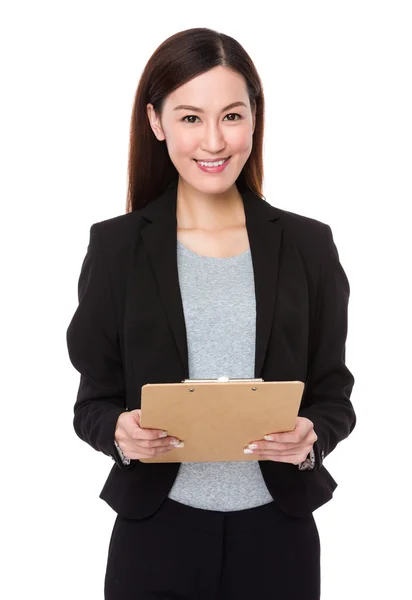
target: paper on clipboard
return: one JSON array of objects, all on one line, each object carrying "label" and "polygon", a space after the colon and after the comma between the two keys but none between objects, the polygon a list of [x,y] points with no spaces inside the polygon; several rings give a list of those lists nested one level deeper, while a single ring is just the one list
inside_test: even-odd
[{"label": "paper on clipboard", "polygon": [[215,379],[187,379],[179,383],[166,383],[144,384],[141,389],[141,427],[167,430],[169,436],[173,436],[185,442],[184,448],[174,448],[168,452],[154,457],[138,459],[143,463],[162,462],[211,462],[257,460],[256,456],[244,454],[243,450],[251,441],[261,439],[266,433],[291,431],[294,429],[304,389],[304,381],[265,381],[259,378],[232,379],[225,377]]}]

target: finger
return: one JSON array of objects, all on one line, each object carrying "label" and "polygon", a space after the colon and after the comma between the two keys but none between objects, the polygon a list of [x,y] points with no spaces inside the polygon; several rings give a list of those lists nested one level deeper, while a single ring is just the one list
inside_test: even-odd
[{"label": "finger", "polygon": [[160,429],[150,428],[142,428],[140,424],[141,414],[141,409],[136,409],[129,412],[133,414],[134,420],[137,426],[135,430],[131,433],[131,437],[135,439],[142,439],[153,440],[166,437],[167,433]]},{"label": "finger", "polygon": [[164,448],[169,447],[173,448],[174,446],[172,443],[173,440],[180,441],[173,437],[169,436],[161,439],[154,440],[148,439],[141,439],[135,440],[134,448],[144,449],[157,448]]},{"label": "finger", "polygon": [[176,438],[170,438],[170,437],[163,440],[139,440],[139,443],[134,443],[132,448],[128,449],[126,445],[126,450],[125,454],[131,457],[131,453],[139,455],[143,454],[147,456],[153,456],[160,453],[168,452],[177,446],[171,444],[171,440]]},{"label": "finger", "polygon": [[294,448],[301,447],[303,441],[295,442],[280,442],[266,441],[262,439],[255,442],[251,442],[258,444],[258,448],[267,449],[272,449],[276,451],[279,450],[293,450]]},{"label": "finger", "polygon": [[284,432],[273,432],[268,434],[264,436],[264,439],[271,441],[275,441],[285,443],[298,443],[302,441],[308,434],[313,428],[313,423],[308,419],[300,417],[297,417],[297,421],[293,430]]},{"label": "finger", "polygon": [[273,433],[265,435],[264,438],[265,441],[275,442],[285,444],[297,444],[301,442],[307,434],[307,432],[297,431],[292,431],[294,432],[289,432]]},{"label": "finger", "polygon": [[132,459],[147,458],[151,458],[158,455],[165,454],[169,452],[174,448],[171,445],[170,447],[154,449],[150,450],[149,448],[144,449],[144,448],[135,451],[131,451],[126,455]]},{"label": "finger", "polygon": [[298,464],[304,461],[306,457],[302,458],[302,453],[295,454],[291,453],[287,454],[282,454],[264,451],[257,453],[255,451],[254,455],[258,458],[266,459],[281,462],[289,463]]},{"label": "finger", "polygon": [[319,438],[312,428],[302,438],[302,435],[296,435],[294,440],[289,441],[284,438],[278,438],[279,435],[283,436],[286,434],[276,434],[277,440],[271,441],[261,440],[257,443],[263,447],[267,447],[269,448],[272,446],[276,449],[281,448],[293,450],[292,449],[298,446],[307,445],[312,445]]},{"label": "finger", "polygon": [[140,439],[147,440],[154,440],[165,439],[167,436],[167,432],[163,432],[163,430],[146,428],[142,428],[139,426],[134,427],[130,435],[133,439],[140,440]]},{"label": "finger", "polygon": [[278,452],[282,454],[289,453],[293,452],[294,450],[298,450],[302,447],[301,443],[291,443],[293,442],[288,443],[270,442],[263,441],[259,443],[258,450],[261,450],[274,452]]},{"label": "finger", "polygon": [[[296,450],[296,452],[290,451],[275,451],[271,450],[259,449],[260,450],[255,450],[253,451],[253,455],[260,456],[270,456],[282,458],[293,456],[297,457],[301,455],[302,455],[302,450]],[[306,457],[308,453],[306,453],[305,455],[305,459]]]},{"label": "finger", "polygon": [[[254,450],[254,454],[258,454],[269,455],[284,457],[287,456],[291,456],[302,455],[302,449],[300,448],[294,452],[290,450],[278,451],[276,451],[272,449],[260,449]],[[307,456],[307,452],[306,455],[304,456]]]}]

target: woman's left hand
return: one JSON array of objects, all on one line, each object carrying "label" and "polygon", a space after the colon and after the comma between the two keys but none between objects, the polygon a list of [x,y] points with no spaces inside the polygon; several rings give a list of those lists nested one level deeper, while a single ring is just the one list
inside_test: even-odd
[{"label": "woman's left hand", "polygon": [[[297,417],[296,425],[294,430],[289,432],[267,434],[264,439],[251,443],[256,445],[256,449],[253,449],[253,455],[261,457],[268,460],[290,463],[297,465],[305,461],[307,457],[318,437],[314,430],[314,425],[312,421],[305,417]],[[269,436],[272,437],[272,441],[268,440]]]}]

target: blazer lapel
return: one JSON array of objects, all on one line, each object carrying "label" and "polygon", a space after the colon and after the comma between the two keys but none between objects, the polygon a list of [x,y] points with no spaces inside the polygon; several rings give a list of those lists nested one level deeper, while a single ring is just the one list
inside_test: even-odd
[{"label": "blazer lapel", "polygon": [[[177,258],[177,220],[176,216],[177,198],[177,183],[173,182],[161,195],[140,210],[140,214],[148,223],[141,229],[141,237],[176,344],[184,368],[185,378],[189,377],[187,340],[183,306],[178,277]],[[255,281],[256,307],[256,328],[255,377],[260,377],[264,362],[273,321],[276,298],[282,230],[277,221],[280,215],[279,211],[252,191],[240,191],[243,200]]]}]

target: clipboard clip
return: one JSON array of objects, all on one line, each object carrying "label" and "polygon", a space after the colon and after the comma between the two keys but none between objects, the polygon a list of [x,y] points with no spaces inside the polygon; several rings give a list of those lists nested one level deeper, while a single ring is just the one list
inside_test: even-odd
[{"label": "clipboard clip", "polygon": [[222,377],[207,379],[185,379],[181,381],[182,383],[209,382],[232,382],[230,381],[236,382],[240,382],[244,381],[249,382],[261,382],[265,381],[261,378],[232,378],[225,376],[220,376]]}]

